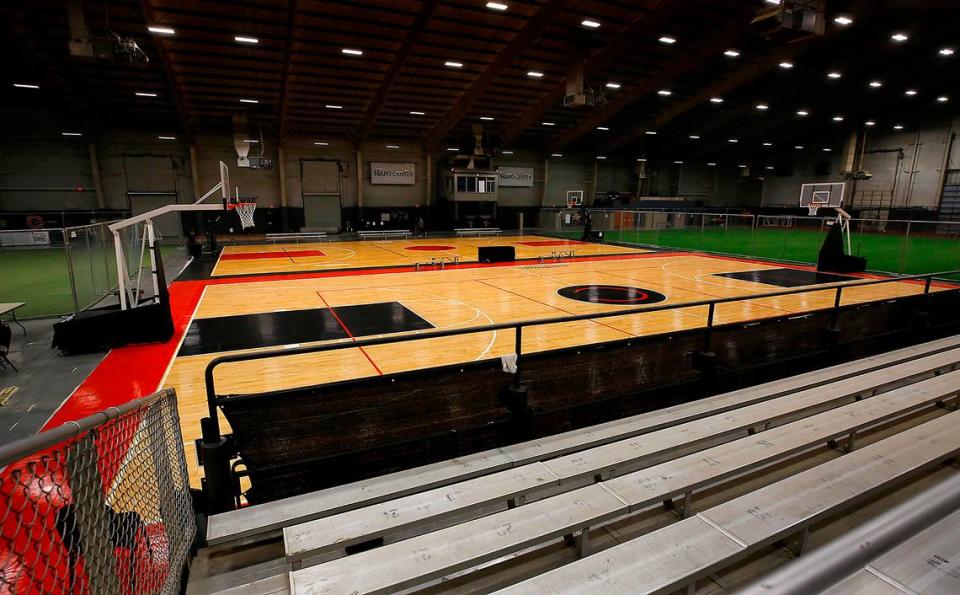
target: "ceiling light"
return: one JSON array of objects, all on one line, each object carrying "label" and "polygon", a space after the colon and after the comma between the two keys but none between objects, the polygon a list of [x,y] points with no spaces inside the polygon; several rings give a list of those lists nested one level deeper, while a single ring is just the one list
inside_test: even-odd
[{"label": "ceiling light", "polygon": [[955,51],[953,48],[949,47],[944,47],[939,50],[939,54],[945,56],[950,56],[954,55]]},{"label": "ceiling light", "polygon": [[870,87],[875,88],[879,88],[883,86],[883,82],[882,81],[874,80],[876,81],[871,81],[869,84]]},{"label": "ceiling light", "polygon": [[462,62],[454,61],[445,61],[444,64],[445,66],[453,68],[459,68],[463,67],[463,63]]},{"label": "ceiling light", "polygon": [[486,116],[480,116],[480,120],[489,121],[494,121],[494,117]]},{"label": "ceiling light", "polygon": [[909,39],[908,35],[901,32],[898,32],[891,35],[891,39],[895,42],[901,43],[906,41]]},{"label": "ceiling light", "polygon": [[553,122],[549,122],[546,121],[542,122],[543,127],[544,126],[553,126],[556,124]]},{"label": "ceiling light", "polygon": [[176,140],[176,137],[174,136],[158,136],[157,138],[160,140]]},{"label": "ceiling light", "polygon": [[715,167],[717,165],[716,162],[708,162],[706,165],[709,167]]},{"label": "ceiling light", "polygon": [[740,56],[740,52],[738,50],[734,49],[729,49],[724,52],[725,56],[733,58]]},{"label": "ceiling light", "polygon": [[242,98],[238,100],[242,103],[253,104],[258,104],[260,100],[252,99]]},{"label": "ceiling light", "polygon": [[255,139],[251,139],[247,138],[249,139],[244,139],[243,142],[251,144],[255,144],[259,143],[259,140]]},{"label": "ceiling light", "polygon": [[646,133],[644,134],[649,135],[657,135],[657,133],[656,131],[652,131],[649,130],[644,132]]},{"label": "ceiling light", "polygon": [[804,148],[804,146],[802,145],[796,145],[794,148],[794,149],[799,150],[803,150]]},{"label": "ceiling light", "polygon": [[663,96],[668,96],[672,95],[672,91],[666,89],[662,89],[657,92],[657,94]]},{"label": "ceiling light", "polygon": [[666,36],[662,36],[657,40],[661,43],[669,45],[675,44],[677,40],[673,37],[664,35]]},{"label": "ceiling light", "polygon": [[698,135],[689,135],[689,137],[688,138],[692,140],[699,140],[701,137]]},{"label": "ceiling light", "polygon": [[834,18],[834,22],[838,24],[843,26],[847,26],[853,23],[853,21],[850,17],[843,15],[839,15]]},{"label": "ceiling light", "polygon": [[507,155],[512,155],[515,153],[512,151],[505,151],[507,150],[503,151],[502,150],[502,154]]},{"label": "ceiling light", "polygon": [[872,127],[876,125],[876,122],[871,120],[869,120],[864,123],[865,126]]},{"label": "ceiling light", "polygon": [[139,97],[157,97],[157,94],[152,92],[135,92],[135,95]]},{"label": "ceiling light", "polygon": [[459,148],[453,147],[449,147],[445,150],[452,152],[459,152],[460,150]]},{"label": "ceiling light", "polygon": [[13,83],[13,86],[17,88],[28,89],[39,89],[39,86],[34,84],[18,83]]},{"label": "ceiling light", "polygon": [[321,141],[317,141],[313,143],[313,144],[317,146],[327,146],[330,144],[327,142]]},{"label": "ceiling light", "polygon": [[258,38],[243,36],[235,36],[234,38],[236,42],[250,44],[256,44],[260,42]]},{"label": "ceiling light", "polygon": [[607,159],[606,156],[600,155],[596,156],[596,159],[601,160],[605,160]]},{"label": "ceiling light", "polygon": [[775,169],[774,166],[765,166],[765,169],[768,170],[773,170]]},{"label": "ceiling light", "polygon": [[837,122],[841,122],[844,121],[844,117],[840,115],[838,115],[833,117],[833,121]]},{"label": "ceiling light", "polygon": [[602,131],[609,131],[609,127],[603,126],[599,126],[598,125],[597,130]]},{"label": "ceiling light", "polygon": [[728,142],[731,143],[738,143],[739,141],[739,140],[735,138],[728,139]]},{"label": "ceiling light", "polygon": [[337,110],[343,109],[343,105],[333,104],[327,104],[324,106],[328,109],[332,109]]},{"label": "ceiling light", "polygon": [[763,142],[762,145],[766,147],[768,147],[773,146],[773,144],[769,142]]},{"label": "ceiling light", "polygon": [[175,30],[171,28],[167,27],[155,26],[148,26],[148,31],[153,33],[165,35],[175,35]]},{"label": "ceiling light", "polygon": [[901,130],[905,127],[904,126],[900,124],[897,124],[892,127],[896,130]]},{"label": "ceiling light", "polygon": [[916,96],[918,93],[918,91],[914,89],[909,89],[905,91],[905,95],[910,96]]},{"label": "ceiling light", "polygon": [[621,88],[621,84],[616,82],[607,82],[606,84],[606,88],[617,89]]},{"label": "ceiling light", "polygon": [[769,109],[769,106],[766,104],[758,104],[755,106],[757,110],[764,111]]},{"label": "ceiling light", "polygon": [[425,112],[421,111],[409,111],[410,115],[416,115],[421,116],[425,115]]},{"label": "ceiling light", "polygon": [[739,164],[741,165],[738,165],[738,168],[744,169],[747,168],[747,165],[743,164]]},{"label": "ceiling light", "polygon": [[829,148],[823,148],[822,151],[826,152],[830,152],[833,150]]},{"label": "ceiling light", "polygon": [[681,165],[683,164],[683,161],[681,160],[676,160],[672,163],[676,164]]},{"label": "ceiling light", "polygon": [[790,62],[786,61],[779,63],[779,67],[783,69],[792,69],[794,66],[794,64]]},{"label": "ceiling light", "polygon": [[720,97],[714,97],[710,99],[710,102],[717,104],[723,103],[724,99]]},{"label": "ceiling light", "polygon": [[341,51],[342,53],[347,55],[362,56],[363,54],[363,50],[347,48],[343,48]]},{"label": "ceiling light", "polygon": [[827,78],[834,79],[839,79],[843,76],[840,72],[832,71],[827,74]]},{"label": "ceiling light", "polygon": [[508,5],[502,3],[496,2],[487,2],[486,7],[493,10],[504,11],[508,9]]},{"label": "ceiling light", "polygon": [[544,75],[544,73],[539,71],[529,71],[526,73],[528,77],[535,78],[542,78]]},{"label": "ceiling light", "polygon": [[645,158],[637,158],[636,161],[639,162],[645,162],[648,160]]},{"label": "ceiling light", "polygon": [[82,136],[82,133],[78,132],[61,132],[62,136]]},{"label": "ceiling light", "polygon": [[599,22],[587,19],[585,19],[581,21],[581,25],[585,27],[592,28],[598,28],[602,25]]},{"label": "ceiling light", "polygon": [[387,149],[396,150],[394,149],[398,149],[401,147],[398,145],[387,144],[386,147]]},{"label": "ceiling light", "polygon": [[943,103],[947,102],[949,101],[949,97],[945,95],[942,95],[937,97],[937,101]]},{"label": "ceiling light", "polygon": [[796,110],[796,115],[801,117],[805,117],[809,115],[809,111],[803,110],[798,110],[797,112]]},{"label": "ceiling light", "polygon": [[562,154],[558,153],[551,153],[551,157],[556,157],[558,158],[563,156]]}]

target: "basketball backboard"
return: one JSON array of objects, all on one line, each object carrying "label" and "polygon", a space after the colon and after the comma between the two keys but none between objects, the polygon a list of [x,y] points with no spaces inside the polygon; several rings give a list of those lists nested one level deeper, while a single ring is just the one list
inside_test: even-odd
[{"label": "basketball backboard", "polygon": [[846,184],[842,182],[831,182],[829,183],[809,183],[801,185],[801,190],[799,204],[800,207],[807,208],[810,216],[814,216],[819,208],[841,208],[845,195],[845,188]]},{"label": "basketball backboard", "polygon": [[568,208],[578,207],[583,205],[584,192],[581,190],[572,190],[566,192],[566,203]]}]

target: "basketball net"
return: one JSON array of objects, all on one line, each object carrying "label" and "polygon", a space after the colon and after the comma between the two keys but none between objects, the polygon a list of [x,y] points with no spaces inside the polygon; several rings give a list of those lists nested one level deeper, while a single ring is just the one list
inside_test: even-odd
[{"label": "basketball net", "polygon": [[233,205],[233,208],[237,213],[240,219],[241,227],[245,229],[254,227],[254,215],[256,208],[256,202],[240,202]]}]

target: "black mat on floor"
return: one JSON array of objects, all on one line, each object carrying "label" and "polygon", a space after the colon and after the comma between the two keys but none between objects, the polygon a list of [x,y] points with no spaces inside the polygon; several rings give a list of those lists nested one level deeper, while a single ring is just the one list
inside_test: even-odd
[{"label": "black mat on floor", "polygon": [[324,308],[197,319],[191,323],[178,354],[184,356],[261,347],[273,347],[301,343],[430,329],[434,326],[398,302],[379,303],[337,307],[333,309]]},{"label": "black mat on floor", "polygon": [[714,276],[724,277],[787,288],[856,280],[860,278],[855,277],[787,268],[721,273],[714,274]]}]

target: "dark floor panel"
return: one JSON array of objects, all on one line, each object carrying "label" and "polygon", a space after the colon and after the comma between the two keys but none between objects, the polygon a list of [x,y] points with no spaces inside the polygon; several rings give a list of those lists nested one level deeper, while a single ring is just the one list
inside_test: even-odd
[{"label": "dark floor panel", "polygon": [[327,308],[220,317],[194,320],[188,330],[178,355],[183,356],[253,348],[279,346],[300,343],[341,339],[350,336],[359,337],[435,328],[431,324],[397,302],[382,303],[337,307],[334,314]]},{"label": "dark floor panel", "polygon": [[723,277],[786,288],[858,280],[859,278],[855,277],[787,268],[772,269],[713,274],[715,276]]}]

